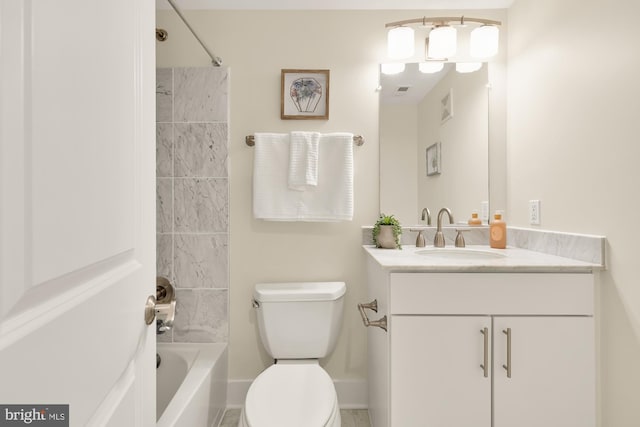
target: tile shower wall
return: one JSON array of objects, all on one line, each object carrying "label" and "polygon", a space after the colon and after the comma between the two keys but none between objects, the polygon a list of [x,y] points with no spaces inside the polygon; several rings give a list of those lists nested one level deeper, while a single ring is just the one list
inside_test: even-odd
[{"label": "tile shower wall", "polygon": [[175,323],[172,331],[158,336],[158,342],[224,342],[228,341],[229,233],[228,130],[228,68],[203,68],[166,68],[157,70],[156,88],[157,228],[157,274],[168,278],[175,285],[177,303]]}]

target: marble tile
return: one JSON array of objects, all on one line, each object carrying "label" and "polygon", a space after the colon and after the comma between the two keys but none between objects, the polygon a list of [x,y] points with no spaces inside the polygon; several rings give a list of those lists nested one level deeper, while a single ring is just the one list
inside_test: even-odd
[{"label": "marble tile", "polygon": [[173,121],[173,69],[169,68],[160,68],[156,70],[156,122],[169,122]]},{"label": "marble tile", "polygon": [[538,230],[515,227],[508,227],[507,236],[509,245],[520,248],[559,256],[605,266],[605,254],[606,238],[602,236],[575,234],[558,232],[543,230]]},{"label": "marble tile", "polygon": [[173,177],[173,125],[169,123],[158,123],[156,126],[156,177]]},{"label": "marble tile", "polygon": [[156,181],[156,231],[160,233],[165,233],[173,231],[173,179],[169,178],[157,178]]},{"label": "marble tile", "polygon": [[175,127],[175,176],[180,177],[227,177],[227,162],[228,156],[227,123],[177,123]]},{"label": "marble tile", "polygon": [[175,286],[185,288],[229,288],[228,238],[227,234],[175,234],[174,260],[175,276]]},{"label": "marble tile", "polygon": [[175,218],[175,232],[203,233],[226,232],[228,228],[228,180],[220,178],[176,178],[174,184]]},{"label": "marble tile", "polygon": [[[458,227],[444,227],[443,231],[446,246],[454,246],[455,240],[457,233],[456,229],[458,228],[466,230],[463,235],[465,240],[465,245],[488,245],[489,241],[489,231],[488,226],[484,226],[470,227],[466,225],[461,225]],[[400,239],[401,245],[411,246],[415,246],[418,231],[411,231],[413,227],[402,227],[402,234]],[[372,226],[364,226],[362,229],[362,245],[373,245]],[[433,246],[436,231],[436,227],[432,226],[422,231],[425,238],[426,246]]]},{"label": "marble tile", "polygon": [[167,278],[172,283],[176,282],[173,275],[173,234],[156,234],[156,276],[161,276]]},{"label": "marble tile", "polygon": [[176,314],[173,331],[174,342],[199,342],[203,343],[214,342],[226,342],[228,338],[228,290],[198,289],[176,289]]},{"label": "marble tile", "polygon": [[205,68],[174,68],[174,122],[228,122],[228,68],[207,67]]}]

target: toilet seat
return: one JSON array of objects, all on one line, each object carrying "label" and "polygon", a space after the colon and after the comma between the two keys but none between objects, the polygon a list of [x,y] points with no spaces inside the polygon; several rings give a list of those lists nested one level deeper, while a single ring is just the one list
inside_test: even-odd
[{"label": "toilet seat", "polygon": [[333,382],[327,372],[315,362],[310,361],[305,363],[279,363],[271,366],[261,373],[250,386],[242,413],[241,425],[248,427],[329,427],[340,426],[340,417],[336,394]]}]

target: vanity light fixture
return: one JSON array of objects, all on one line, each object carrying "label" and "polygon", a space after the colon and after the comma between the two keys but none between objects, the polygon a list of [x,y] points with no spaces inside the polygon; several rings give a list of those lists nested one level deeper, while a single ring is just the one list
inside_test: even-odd
[{"label": "vanity light fixture", "polygon": [[481,59],[488,58],[496,55],[498,51],[499,39],[499,30],[497,26],[491,25],[483,25],[472,30],[470,37],[470,53],[472,57]]},{"label": "vanity light fixture", "polygon": [[428,36],[429,40],[427,51],[427,59],[449,59],[456,54],[457,46],[457,28],[462,28],[471,24],[480,25],[471,31],[470,40],[470,55],[479,58],[487,58],[497,54],[498,50],[500,21],[462,16],[463,17],[425,17],[387,23],[384,27],[389,28],[388,35],[388,56],[393,59],[405,59],[411,57],[415,51],[415,43],[414,32],[410,25],[416,25],[421,28],[430,29]]},{"label": "vanity light fixture", "polygon": [[389,30],[387,40],[388,55],[390,59],[405,59],[413,56],[415,47],[414,38],[414,31],[412,28],[403,26],[398,26]]},{"label": "vanity light fixture", "polygon": [[447,58],[455,56],[457,47],[457,29],[448,25],[438,25],[429,32],[429,43],[427,51],[428,53],[428,58]]}]

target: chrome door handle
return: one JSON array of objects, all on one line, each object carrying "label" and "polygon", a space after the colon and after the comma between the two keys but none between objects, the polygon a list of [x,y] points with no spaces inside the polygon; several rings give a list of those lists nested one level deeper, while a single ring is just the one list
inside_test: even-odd
[{"label": "chrome door handle", "polygon": [[365,313],[365,309],[369,309],[375,312],[378,312],[377,300],[375,299],[368,303],[359,303],[358,308],[365,327],[373,326],[375,327],[379,327],[387,332],[387,317],[386,315],[379,319],[373,321],[369,320],[367,314]]},{"label": "chrome door handle", "polygon": [[506,365],[502,365],[503,367],[507,372],[507,378],[511,378],[512,373],[511,352],[511,339],[512,337],[511,328],[507,328],[507,329],[502,331],[507,337],[507,361]]},{"label": "chrome door handle", "polygon": [[153,322],[155,318],[156,314],[155,312],[156,300],[154,296],[150,295],[147,299],[146,301],[145,308],[145,323],[150,326]]},{"label": "chrome door handle", "polygon": [[489,337],[488,328],[486,327],[479,331],[483,336],[484,345],[483,354],[483,362],[480,366],[483,370],[485,379],[489,377],[489,366],[488,362],[489,352],[488,353]]}]

